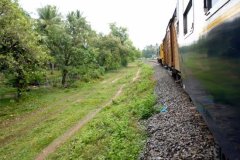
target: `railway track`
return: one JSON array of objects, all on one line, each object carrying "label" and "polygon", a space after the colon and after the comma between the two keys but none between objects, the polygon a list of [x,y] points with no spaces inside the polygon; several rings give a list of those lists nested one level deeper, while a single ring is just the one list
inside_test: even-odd
[{"label": "railway track", "polygon": [[148,139],[146,143],[144,151],[141,155],[140,159],[144,160],[153,159],[209,159],[218,159],[217,146],[214,141],[213,137],[209,130],[207,126],[200,115],[196,110],[194,105],[190,102],[188,96],[178,83],[177,85],[172,78],[165,69],[161,67],[157,64],[153,62],[148,62],[152,64],[155,71],[155,78],[157,82],[155,90],[157,97],[158,105],[166,107],[166,112],[162,113],[160,112],[148,119],[146,128],[149,135]]}]

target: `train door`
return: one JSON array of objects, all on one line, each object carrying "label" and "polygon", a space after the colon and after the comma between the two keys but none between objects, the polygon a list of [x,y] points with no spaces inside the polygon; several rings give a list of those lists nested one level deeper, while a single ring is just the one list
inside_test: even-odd
[{"label": "train door", "polygon": [[164,53],[163,51],[164,55],[164,65],[167,66],[168,64],[168,53],[167,44],[167,40],[166,35],[163,41],[163,49]]},{"label": "train door", "polygon": [[175,17],[173,17],[172,22],[170,25],[171,40],[171,44],[172,58],[172,65],[175,70],[179,72],[180,72],[179,56],[178,45],[177,38],[177,34],[175,26]]},{"label": "train door", "polygon": [[166,40],[167,50],[167,54],[168,58],[167,59],[167,63],[168,67],[172,68],[172,64],[173,66],[172,61],[172,53],[171,44],[171,40],[170,29],[168,28],[166,36]]}]

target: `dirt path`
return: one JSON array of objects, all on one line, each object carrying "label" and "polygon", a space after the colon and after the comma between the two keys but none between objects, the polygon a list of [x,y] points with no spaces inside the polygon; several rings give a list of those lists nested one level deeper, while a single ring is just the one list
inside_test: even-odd
[{"label": "dirt path", "polygon": [[135,77],[132,79],[132,82],[134,82],[139,78],[140,74],[140,69],[138,69],[138,70]]},{"label": "dirt path", "polygon": [[[3,147],[4,146],[11,142],[28,133],[29,132],[41,122],[43,122],[58,116],[59,114],[63,112],[71,105],[68,104],[72,104],[79,103],[84,99],[81,97],[85,97],[83,95],[79,95],[79,93],[74,93],[74,95],[68,95],[61,99],[60,99],[56,102],[54,101],[49,103],[47,107],[40,108],[37,110],[30,113],[25,114],[16,118],[12,120],[1,122],[0,123],[0,128],[4,128],[5,129],[7,134],[5,136],[1,137],[0,138],[0,143]],[[107,81],[114,83],[123,77],[115,77],[115,76],[107,79]],[[32,119],[26,123],[22,123],[28,119]],[[67,101],[68,105],[64,105]]]},{"label": "dirt path", "polygon": [[118,81],[121,77],[118,77],[115,79],[110,83],[114,83]]},{"label": "dirt path", "polygon": [[[45,148],[42,151],[36,158],[35,160],[44,160],[47,156],[55,151],[59,146],[65,142],[78,131],[86,124],[96,116],[101,110],[107,106],[109,106],[112,102],[115,99],[120,95],[125,85],[121,85],[116,94],[104,105],[97,109],[93,111],[88,114],[75,125],[67,131],[62,135],[56,139]],[[139,78],[140,70],[139,68],[135,76],[132,80],[132,82],[136,81]]]},{"label": "dirt path", "polygon": [[[76,94],[71,97],[69,95],[66,99],[61,99],[61,100],[57,102],[55,106],[49,105],[50,106],[42,109],[43,110],[39,110],[30,114],[33,118],[31,121],[21,128],[13,133],[12,134],[10,129],[9,133],[11,133],[7,136],[1,139],[0,140],[0,144],[3,145],[7,144],[8,142],[12,141],[22,135],[26,134],[30,129],[35,127],[36,126],[41,122],[43,122],[48,120],[51,118],[55,117],[60,113],[67,109],[68,106],[60,104],[63,103],[65,101],[70,101],[70,99],[77,98],[75,97],[80,95]],[[83,99],[79,98],[78,99],[72,102],[68,102],[71,104],[78,103]],[[58,108],[58,109],[51,111],[47,111],[52,108],[49,107],[55,108],[59,107]],[[26,119],[29,115],[25,118],[24,116],[22,120]],[[34,113],[35,115],[35,118],[33,115]],[[36,115],[40,115],[38,116],[36,116]],[[11,126],[10,124],[9,126]],[[46,114],[47,113],[49,114]]]}]

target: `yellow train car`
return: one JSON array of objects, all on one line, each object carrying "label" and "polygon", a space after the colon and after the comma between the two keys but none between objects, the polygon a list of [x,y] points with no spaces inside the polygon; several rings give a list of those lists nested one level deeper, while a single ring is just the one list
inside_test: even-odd
[{"label": "yellow train car", "polygon": [[176,15],[174,14],[172,18],[171,18],[167,27],[166,34],[163,40],[162,46],[159,48],[162,48],[162,58],[161,55],[161,51],[159,55],[159,56],[164,66],[165,66],[172,71],[172,77],[173,75],[174,79],[179,80],[181,76],[180,67],[180,58],[178,42],[177,37],[177,30]]},{"label": "yellow train car", "polygon": [[163,42],[161,45],[160,43],[158,57],[158,61],[161,65],[165,65],[165,60],[164,57],[165,57],[164,53],[165,55],[164,51]]},{"label": "yellow train car", "polygon": [[163,45],[164,59],[164,63],[165,61],[164,66],[168,66],[168,60],[169,62],[168,57],[168,51],[167,42],[166,35],[163,41]]},{"label": "yellow train car", "polygon": [[163,44],[161,44],[160,47],[160,56],[161,62],[164,66],[165,63],[164,56]]}]

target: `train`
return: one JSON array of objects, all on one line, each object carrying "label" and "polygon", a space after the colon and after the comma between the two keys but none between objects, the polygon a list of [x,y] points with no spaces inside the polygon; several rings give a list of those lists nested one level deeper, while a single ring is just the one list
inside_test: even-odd
[{"label": "train", "polygon": [[171,72],[174,79],[179,82],[188,94],[205,121],[208,127],[214,136],[215,142],[219,145],[220,159],[229,159],[231,160],[240,159],[240,0],[177,0],[176,7],[171,18],[166,28],[166,33],[159,47],[158,62]]}]

